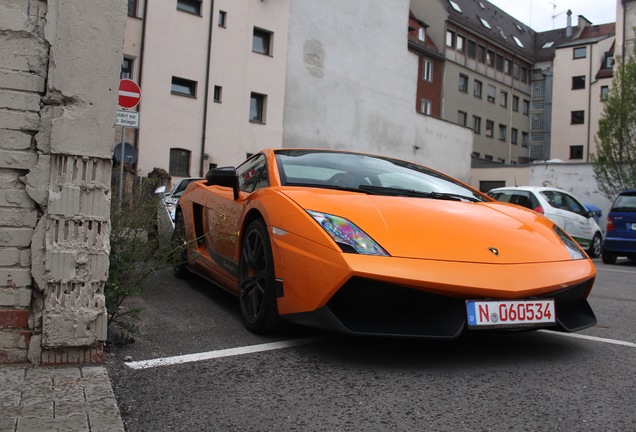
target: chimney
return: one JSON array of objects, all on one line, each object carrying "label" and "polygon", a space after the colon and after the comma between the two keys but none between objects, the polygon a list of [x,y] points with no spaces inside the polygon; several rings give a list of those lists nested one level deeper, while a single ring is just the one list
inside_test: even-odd
[{"label": "chimney", "polygon": [[572,20],[571,15],[572,17],[572,12],[573,11],[569,10],[567,12],[567,20],[566,33],[566,37],[571,37],[572,35]]}]

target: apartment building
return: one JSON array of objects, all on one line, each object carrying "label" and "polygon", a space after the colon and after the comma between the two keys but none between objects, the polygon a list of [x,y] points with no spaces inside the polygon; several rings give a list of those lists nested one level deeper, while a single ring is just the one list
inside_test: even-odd
[{"label": "apartment building", "polygon": [[577,26],[572,25],[571,11],[568,11],[566,27],[537,34],[535,63],[532,75],[532,93],[530,119],[530,157],[535,160],[556,159],[565,162],[588,162],[595,149],[594,137],[598,131],[598,122],[603,112],[603,102],[608,96],[611,83],[614,60],[615,24],[592,25],[584,16],[579,16]]},{"label": "apartment building", "polygon": [[[410,45],[408,36],[409,0],[387,2],[382,0],[323,1],[299,0],[174,0],[158,2],[129,0],[129,13],[121,77],[133,77],[141,86],[140,125],[139,130],[127,130],[125,139],[135,150],[134,166],[142,176],[157,168],[163,168],[174,178],[203,175],[210,167],[239,164],[248,155],[266,147],[323,147],[374,152],[421,162],[466,180],[470,177],[471,131],[434,117],[440,117],[442,68],[437,63],[432,69],[435,85],[418,94],[422,73],[421,53],[439,63],[443,59],[430,39]],[[420,114],[423,96],[432,101],[431,115]],[[123,141],[119,130],[115,143]]]},{"label": "apartment building", "polygon": [[441,114],[442,96],[442,89],[444,66],[444,57],[438,50],[431,38],[427,34],[427,28],[430,26],[416,17],[411,13],[409,18],[408,41],[409,50],[418,56],[418,71],[416,105],[416,111],[422,114],[440,118]]},{"label": "apartment building", "polygon": [[411,7],[415,15],[435,24],[428,29],[428,34],[436,45],[442,47],[445,60],[442,111],[442,118],[471,129],[474,136],[472,155],[474,165],[527,163],[529,159],[529,111],[531,90],[530,77],[534,61],[534,48],[535,32],[527,26],[486,1],[462,0],[411,0]]}]

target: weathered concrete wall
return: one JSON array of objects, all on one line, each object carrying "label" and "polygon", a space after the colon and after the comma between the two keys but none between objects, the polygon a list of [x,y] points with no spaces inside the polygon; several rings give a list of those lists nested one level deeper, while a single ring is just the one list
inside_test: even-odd
[{"label": "weathered concrete wall", "polygon": [[472,130],[417,113],[415,100],[418,75],[417,56],[407,50],[409,0],[320,0],[295,0],[290,3],[290,10],[283,138],[283,147],[322,147],[373,152],[419,162],[467,181],[470,175],[470,158],[473,142]]},{"label": "weathered concrete wall", "polygon": [[0,7],[0,362],[30,361],[36,364],[101,361],[101,343],[106,339],[106,317],[103,288],[108,274],[110,187],[110,176],[119,72],[126,12],[126,1],[88,2],[81,0],[2,0]]}]

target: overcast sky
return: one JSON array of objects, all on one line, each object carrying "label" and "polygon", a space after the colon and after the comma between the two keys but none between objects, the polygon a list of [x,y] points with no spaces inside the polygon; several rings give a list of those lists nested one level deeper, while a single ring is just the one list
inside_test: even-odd
[{"label": "overcast sky", "polygon": [[[537,32],[566,27],[567,17],[566,13],[569,8],[572,12],[572,23],[576,26],[578,15],[582,15],[593,24],[603,24],[616,21],[616,0],[488,0],[493,4],[515,18],[525,23]],[[553,15],[556,15],[553,22]]]}]

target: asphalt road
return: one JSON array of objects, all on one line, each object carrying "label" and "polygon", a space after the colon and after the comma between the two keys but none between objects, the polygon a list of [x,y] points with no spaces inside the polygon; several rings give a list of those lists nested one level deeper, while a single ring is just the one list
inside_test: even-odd
[{"label": "asphalt road", "polygon": [[237,299],[196,277],[186,280],[176,280],[168,269],[160,272],[148,282],[141,297],[128,301],[143,308],[140,330],[133,344],[117,347],[106,355],[106,362],[127,431],[625,431],[636,432],[636,263],[623,260],[611,267],[594,260],[599,273],[590,300],[600,324],[573,336],[541,331],[518,334],[471,334],[452,342],[348,337],[299,328],[278,337],[259,337],[242,328]]}]

